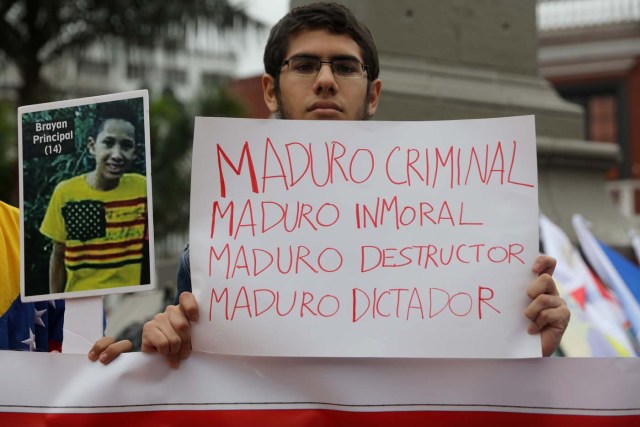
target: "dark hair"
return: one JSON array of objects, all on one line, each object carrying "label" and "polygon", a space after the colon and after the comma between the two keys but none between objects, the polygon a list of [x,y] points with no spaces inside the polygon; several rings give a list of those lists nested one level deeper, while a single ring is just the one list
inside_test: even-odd
[{"label": "dark hair", "polygon": [[378,52],[372,35],[368,28],[356,18],[348,8],[340,4],[323,2],[315,3],[294,8],[277,23],[272,29],[264,51],[264,64],[266,73],[276,78],[286,55],[291,35],[306,30],[326,29],[332,34],[340,35],[344,34],[349,35],[361,48],[364,63],[368,68],[368,78],[370,82],[378,78],[379,72]]},{"label": "dark hair", "polygon": [[97,138],[98,134],[102,131],[105,122],[110,119],[120,119],[131,123],[137,130],[138,120],[137,114],[127,100],[117,100],[119,101],[114,101],[102,103],[96,105],[95,114],[91,131],[92,132],[91,136]]}]

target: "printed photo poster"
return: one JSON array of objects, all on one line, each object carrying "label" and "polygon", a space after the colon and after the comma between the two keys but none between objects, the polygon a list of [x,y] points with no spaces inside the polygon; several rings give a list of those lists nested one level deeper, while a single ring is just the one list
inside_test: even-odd
[{"label": "printed photo poster", "polygon": [[153,289],[155,280],[148,95],[146,90],[19,107],[18,112],[21,231],[21,296],[23,301],[38,301],[140,291]]},{"label": "printed photo poster", "polygon": [[535,277],[531,270],[538,251],[538,213],[535,126],[533,116],[490,119],[430,122],[373,122],[305,121],[196,118],[193,154],[190,231],[190,259],[193,290],[199,305],[199,320],[193,324],[193,349],[241,355],[332,357],[540,357],[540,337],[528,335],[524,311],[529,302],[525,289]]}]

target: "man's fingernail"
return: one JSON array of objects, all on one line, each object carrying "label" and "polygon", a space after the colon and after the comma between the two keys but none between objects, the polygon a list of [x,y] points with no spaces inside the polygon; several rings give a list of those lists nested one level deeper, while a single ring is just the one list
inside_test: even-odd
[{"label": "man's fingernail", "polygon": [[90,353],[89,351],[88,358],[93,361],[94,360],[96,360],[96,353],[95,351],[91,351]]},{"label": "man's fingernail", "polygon": [[102,362],[106,362],[108,358],[108,355],[106,353],[102,353],[99,358],[100,361]]}]

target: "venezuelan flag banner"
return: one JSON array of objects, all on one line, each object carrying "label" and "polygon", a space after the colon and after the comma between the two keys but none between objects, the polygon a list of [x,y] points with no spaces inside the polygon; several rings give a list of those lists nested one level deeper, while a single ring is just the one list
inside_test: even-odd
[{"label": "venezuelan flag banner", "polygon": [[588,357],[637,356],[625,326],[627,323],[621,306],[597,281],[582,258],[565,233],[547,217],[543,215],[540,218],[540,236],[543,243],[544,252],[557,260],[554,278],[561,296],[565,299],[571,311],[572,317],[561,343],[560,348],[565,356],[576,357]]},{"label": "venezuelan flag banner", "polygon": [[599,243],[602,249],[620,276],[627,286],[630,292],[638,303],[640,303],[640,268],[631,262],[622,255],[600,241]]},{"label": "venezuelan flag banner", "polygon": [[632,327],[635,339],[640,342],[640,270],[629,262],[622,264],[621,256],[613,257],[612,251],[592,234],[585,219],[579,215],[573,215],[572,222],[585,256],[603,282],[613,289],[621,304]]},{"label": "venezuelan flag banner", "polygon": [[90,362],[82,355],[0,352],[0,426],[150,426],[195,425],[328,426],[457,425],[464,423],[479,426],[514,425],[523,426],[638,426],[640,421],[640,358],[618,358],[452,359],[401,359],[240,357],[195,353],[177,369],[170,368],[161,356],[138,353],[125,354],[108,366]]}]

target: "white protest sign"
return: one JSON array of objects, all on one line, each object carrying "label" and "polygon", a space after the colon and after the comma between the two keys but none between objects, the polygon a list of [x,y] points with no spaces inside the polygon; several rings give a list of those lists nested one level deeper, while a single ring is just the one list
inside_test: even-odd
[{"label": "white protest sign", "polygon": [[201,316],[193,328],[193,348],[198,350],[251,355],[365,357],[531,357],[541,355],[539,336],[528,336],[524,310],[529,301],[525,290],[534,277],[531,269],[538,252],[537,176],[534,120],[532,116],[494,119],[432,122],[337,122],[196,118],[192,170],[190,240],[191,277]]}]

